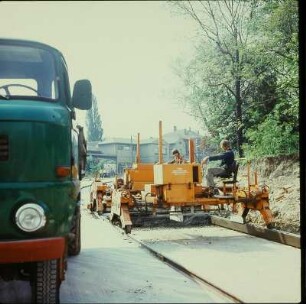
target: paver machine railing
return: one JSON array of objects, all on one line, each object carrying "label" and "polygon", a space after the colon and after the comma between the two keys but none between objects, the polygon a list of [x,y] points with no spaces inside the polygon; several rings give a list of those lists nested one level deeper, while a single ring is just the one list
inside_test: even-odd
[{"label": "paver machine railing", "polygon": [[[262,215],[267,227],[271,227],[273,219],[271,211],[269,207],[269,195],[267,185],[259,186],[257,179],[257,173],[250,171],[249,161],[247,168],[247,186],[241,186],[237,179],[237,170],[232,178],[223,180],[219,187],[220,195],[211,195],[208,190],[208,187],[203,186],[203,172],[200,164],[194,161],[194,141],[189,139],[189,162],[181,164],[173,164],[163,163],[162,158],[162,126],[160,121],[159,130],[159,142],[160,146],[159,153],[159,163],[153,165],[154,173],[154,183],[145,186],[145,198],[149,192],[153,203],[152,211],[154,215],[155,210],[160,209],[168,210],[170,218],[183,222],[185,216],[196,213],[200,214],[204,211],[209,211],[221,205],[231,205],[234,213],[237,208],[238,203],[244,211],[242,215],[244,221],[249,210],[258,210]],[[251,177],[253,173],[255,177],[251,183]]]},{"label": "paver machine railing", "polygon": [[[136,167],[127,169],[124,179],[121,186],[113,192],[112,199],[112,220],[119,217],[123,227],[129,227],[124,230],[130,232],[133,224],[131,218],[131,212],[135,211],[135,206],[141,204],[146,207],[146,213],[139,213],[139,216],[145,216],[150,215],[155,216],[166,215],[172,220],[184,222],[184,220],[189,219],[195,215],[201,216],[205,219],[208,212],[215,210],[223,206],[229,206],[232,213],[236,213],[239,205],[243,211],[241,215],[244,222],[249,210],[258,210],[262,215],[267,227],[271,227],[273,219],[271,211],[269,208],[269,195],[267,186],[259,186],[257,180],[257,172],[252,173],[248,161],[246,177],[248,182],[246,186],[241,185],[237,179],[239,160],[237,160],[236,170],[233,176],[220,180],[219,191],[219,195],[213,195],[208,191],[208,187],[203,186],[203,172],[201,164],[195,162],[194,142],[191,138],[189,141],[189,162],[181,164],[171,164],[163,162],[162,151],[163,140],[162,139],[162,124],[160,120],[159,125],[159,159],[158,163],[149,165],[149,174],[146,172],[144,164]],[[128,185],[136,185],[141,179],[141,186],[134,188]],[[251,177],[254,173],[255,177],[251,183]],[[135,199],[135,195],[139,197],[139,201]],[[143,178],[137,179],[138,175]]]}]

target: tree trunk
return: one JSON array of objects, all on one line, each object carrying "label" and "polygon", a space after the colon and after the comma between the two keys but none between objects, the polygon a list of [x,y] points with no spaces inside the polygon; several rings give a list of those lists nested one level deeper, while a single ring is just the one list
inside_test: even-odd
[{"label": "tree trunk", "polygon": [[237,78],[235,82],[236,103],[236,112],[237,132],[237,145],[239,157],[243,157],[243,152],[242,148],[243,140],[243,135],[242,116],[242,101],[240,93],[241,89],[240,91],[241,82],[239,78]]},{"label": "tree trunk", "polygon": [[243,135],[242,114],[242,106],[241,89],[240,68],[240,64],[239,59],[240,61],[239,51],[237,48],[236,51],[235,58],[237,70],[235,82],[235,86],[236,106],[236,113],[237,133],[237,146],[239,157],[243,157],[243,152],[242,148],[243,140]]}]

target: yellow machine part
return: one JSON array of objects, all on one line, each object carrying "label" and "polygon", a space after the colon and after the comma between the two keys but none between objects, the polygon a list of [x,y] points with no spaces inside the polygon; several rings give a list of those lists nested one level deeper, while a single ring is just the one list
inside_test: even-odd
[{"label": "yellow machine part", "polygon": [[163,198],[166,203],[173,205],[187,205],[191,203],[195,202],[195,196],[202,180],[202,172],[201,168],[199,164],[193,164],[188,163],[184,164],[158,164],[154,165],[154,185],[162,185]]},{"label": "yellow machine part", "polygon": [[108,186],[104,183],[100,181],[94,181],[94,182],[91,188],[91,192],[93,193],[93,197],[96,198],[96,195],[98,191],[100,191],[104,193],[105,193],[106,189],[107,191]]},{"label": "yellow machine part", "polygon": [[177,203],[191,203],[195,201],[194,194],[194,185],[192,184],[188,185],[184,184],[175,184],[173,185],[165,186],[163,190],[164,196],[164,200],[168,203],[174,204]]},{"label": "yellow machine part", "polygon": [[131,184],[131,190],[139,191],[144,190],[145,184],[148,184],[153,183],[154,178],[153,173],[153,164],[147,163],[135,163],[132,168],[128,168],[124,170],[124,184],[127,185]]},{"label": "yellow machine part", "polygon": [[177,184],[202,183],[202,172],[200,164],[192,163],[188,163],[184,164],[154,164],[154,184],[160,185],[165,184],[173,184],[171,185]]}]

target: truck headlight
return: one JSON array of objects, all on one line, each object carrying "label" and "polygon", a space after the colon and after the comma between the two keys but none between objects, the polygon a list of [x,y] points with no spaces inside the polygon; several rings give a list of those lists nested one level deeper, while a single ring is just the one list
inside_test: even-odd
[{"label": "truck headlight", "polygon": [[29,232],[33,232],[39,229],[44,226],[46,222],[46,218],[44,210],[42,207],[34,203],[27,203],[19,208],[16,213],[15,216],[16,223],[19,228],[24,231]]}]

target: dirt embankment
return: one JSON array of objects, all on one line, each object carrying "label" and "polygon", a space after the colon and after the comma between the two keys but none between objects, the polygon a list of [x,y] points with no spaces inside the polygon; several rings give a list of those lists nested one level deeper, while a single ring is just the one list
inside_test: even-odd
[{"label": "dirt embankment", "polygon": [[[300,234],[300,163],[298,155],[289,156],[269,157],[258,160],[251,163],[251,168],[257,170],[259,183],[265,183],[269,188],[269,196],[270,208],[274,217],[275,227],[277,229],[297,234]],[[264,225],[261,215],[255,211],[250,211],[248,215],[247,220],[255,223]],[[240,175],[244,173],[245,169],[243,166],[240,171]]]}]

